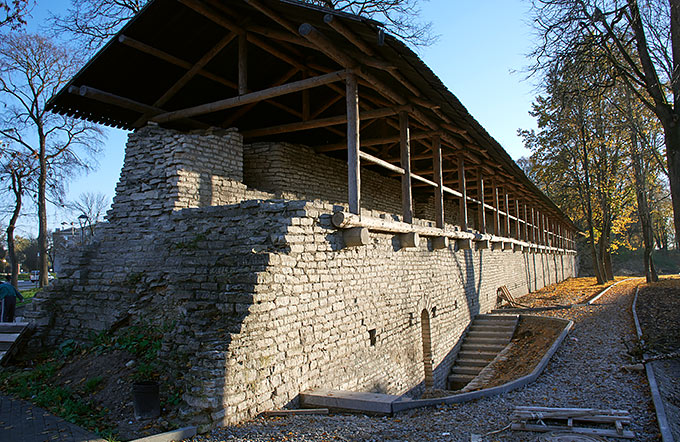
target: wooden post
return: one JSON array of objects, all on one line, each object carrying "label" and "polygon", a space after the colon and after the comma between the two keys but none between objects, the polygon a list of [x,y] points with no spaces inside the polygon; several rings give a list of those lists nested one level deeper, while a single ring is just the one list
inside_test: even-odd
[{"label": "wooden post", "polygon": [[499,193],[496,180],[494,179],[492,183],[494,198],[494,203],[493,201],[495,213],[494,220],[494,235],[501,236],[500,227],[499,199]]},{"label": "wooden post", "polygon": [[524,231],[523,240],[527,242],[529,241],[529,221],[527,205],[528,204],[524,203]]},{"label": "wooden post", "polygon": [[541,227],[542,240],[543,244],[547,246],[548,245],[547,238],[546,219],[545,215],[541,213],[541,223],[542,229]]},{"label": "wooden post", "polygon": [[521,224],[520,219],[519,204],[519,200],[517,199],[516,198],[515,203],[516,227],[515,238],[519,240],[520,238],[521,240]]},{"label": "wooden post", "polygon": [[360,216],[360,164],[359,151],[360,147],[359,130],[360,126],[359,119],[358,90],[357,79],[352,73],[346,77],[346,96],[347,118],[347,150],[348,172],[348,193],[349,211]]},{"label": "wooden post", "polygon": [[509,238],[510,236],[511,225],[510,222],[509,201],[509,196],[505,188],[504,191],[504,202],[505,200],[504,206],[506,214],[505,221],[505,236]]},{"label": "wooden post", "polygon": [[442,157],[441,156],[441,139],[439,136],[435,136],[433,140],[433,155],[434,181],[438,184],[435,188],[435,199],[434,203],[435,207],[435,215],[436,227],[443,229],[444,227],[443,191]]},{"label": "wooden post", "polygon": [[247,70],[248,66],[247,59],[248,53],[247,38],[247,34],[243,33],[238,36],[238,91],[239,95],[243,95],[247,93],[248,89],[247,84]]},{"label": "wooden post", "polygon": [[467,200],[465,168],[464,160],[461,155],[458,160],[458,171],[460,191],[461,195],[460,202],[460,215],[461,221],[460,226],[463,231],[468,231],[468,221]]},{"label": "wooden post", "polygon": [[402,201],[403,221],[407,223],[412,223],[413,219],[412,191],[411,186],[410,144],[409,133],[409,125],[408,114],[405,112],[399,112],[400,134],[401,167],[404,171],[404,175],[402,175]]},{"label": "wooden post", "polygon": [[535,212],[533,206],[531,209],[531,223],[530,242],[531,242],[535,244],[536,242],[536,235],[535,216]]},{"label": "wooden post", "polygon": [[484,193],[484,182],[483,175],[481,167],[477,170],[478,178],[478,200],[480,201],[479,216],[479,222],[480,226],[479,229],[480,233],[485,234],[486,232],[486,218],[485,214]]}]

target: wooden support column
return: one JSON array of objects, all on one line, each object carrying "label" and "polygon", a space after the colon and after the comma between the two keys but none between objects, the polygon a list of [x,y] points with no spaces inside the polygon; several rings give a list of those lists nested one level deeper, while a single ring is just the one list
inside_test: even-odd
[{"label": "wooden support column", "polygon": [[531,228],[530,237],[529,241],[535,244],[536,244],[536,235],[535,216],[535,212],[533,206],[531,209]]},{"label": "wooden support column", "polygon": [[544,214],[541,214],[541,227],[542,243],[547,246],[548,245],[547,236],[546,222],[546,218]]},{"label": "wooden support column", "polygon": [[360,144],[359,134],[360,124],[359,117],[358,88],[356,76],[349,74],[346,79],[347,135],[348,186],[348,195],[349,211],[360,216],[360,160],[359,156]]},{"label": "wooden support column", "polygon": [[478,180],[478,200],[480,201],[479,214],[479,222],[480,226],[479,229],[480,233],[485,234],[486,232],[486,220],[484,198],[484,180],[482,171],[481,167],[477,170]]},{"label": "wooden support column", "polygon": [[493,201],[495,213],[494,220],[494,235],[501,236],[501,231],[500,233],[501,226],[500,222],[499,197],[499,192],[495,178],[492,182],[493,194]]},{"label": "wooden support column", "polygon": [[516,198],[515,203],[516,226],[515,238],[519,240],[520,238],[521,240],[521,225],[519,208],[520,204],[518,198],[517,200]]},{"label": "wooden support column", "polygon": [[543,243],[542,233],[541,228],[541,216],[540,212],[536,209],[536,243],[540,245],[544,244]]},{"label": "wooden support column", "polygon": [[435,208],[435,215],[436,227],[443,229],[444,227],[443,189],[442,159],[441,152],[441,139],[439,136],[435,136],[433,140],[433,164],[434,174],[433,172],[434,180],[437,185],[435,188],[435,198],[434,202]]},{"label": "wooden support column", "polygon": [[247,93],[248,89],[247,85],[248,53],[248,45],[247,34],[243,33],[238,36],[238,91],[239,95],[243,95]]},{"label": "wooden support column", "polygon": [[527,204],[525,202],[524,205],[524,229],[523,240],[527,242],[530,241],[529,236],[529,221]]},{"label": "wooden support column", "polygon": [[412,223],[413,219],[413,207],[412,200],[411,177],[410,150],[409,127],[409,123],[408,114],[405,112],[399,112],[400,134],[401,167],[404,169],[404,174],[401,179],[402,185],[402,203],[403,221],[407,223]]},{"label": "wooden support column", "polygon": [[463,157],[459,157],[458,162],[458,170],[460,191],[461,195],[460,202],[460,215],[461,221],[460,226],[463,231],[468,231],[468,222],[467,199],[465,171],[465,165]]},{"label": "wooden support column", "polygon": [[509,196],[505,188],[504,191],[504,206],[506,214],[505,219],[505,235],[506,237],[510,237],[511,226],[510,222],[509,201]]}]

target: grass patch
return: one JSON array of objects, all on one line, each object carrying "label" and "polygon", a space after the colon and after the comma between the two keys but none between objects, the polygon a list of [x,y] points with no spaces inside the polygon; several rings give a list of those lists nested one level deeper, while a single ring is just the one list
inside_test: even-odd
[{"label": "grass patch", "polygon": [[41,289],[43,288],[34,288],[26,290],[25,290],[21,292],[22,295],[24,299],[23,301],[17,303],[17,307],[23,306],[27,305],[31,303],[36,294],[43,290]]},{"label": "grass patch", "polygon": [[91,429],[104,438],[113,439],[113,426],[106,418],[107,410],[87,400],[88,391],[71,390],[70,388],[58,385],[54,381],[56,372],[61,368],[64,362],[54,358],[43,359],[31,370],[5,369],[0,372],[0,388],[3,392],[19,398],[27,400],[76,425]]},{"label": "grass patch", "polygon": [[[169,373],[158,357],[164,334],[173,327],[146,323],[123,328],[114,333],[104,332],[91,335],[87,343],[79,343],[71,339],[65,340],[50,353],[38,356],[31,367],[7,367],[0,371],[0,390],[5,394],[26,400],[68,421],[98,434],[107,441],[114,441],[121,437],[127,439],[130,435],[123,435],[129,428],[121,430],[120,408],[125,407],[118,396],[107,393],[111,380],[106,370],[110,365],[98,365],[97,360],[111,361],[111,355],[124,355],[125,361],[133,355],[136,363],[134,368],[127,369],[121,380],[128,384],[135,380],[157,380],[162,389],[161,406],[167,410],[180,404],[183,390],[176,374]],[[179,426],[170,420],[162,425],[172,425],[172,428],[156,428],[148,431],[162,432]],[[133,434],[140,434],[150,425],[135,428]]]}]

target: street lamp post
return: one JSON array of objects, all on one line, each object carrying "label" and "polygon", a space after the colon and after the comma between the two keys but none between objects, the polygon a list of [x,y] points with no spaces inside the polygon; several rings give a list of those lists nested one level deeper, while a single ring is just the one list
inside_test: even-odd
[{"label": "street lamp post", "polygon": [[84,228],[86,223],[88,219],[88,216],[84,214],[81,214],[78,218],[79,223],[81,228],[81,247],[84,247]]}]

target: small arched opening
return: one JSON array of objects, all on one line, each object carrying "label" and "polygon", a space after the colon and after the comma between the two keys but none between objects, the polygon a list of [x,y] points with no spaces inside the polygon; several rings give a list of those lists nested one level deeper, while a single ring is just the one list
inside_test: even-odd
[{"label": "small arched opening", "polygon": [[429,312],[424,308],[421,313],[421,329],[423,352],[424,380],[425,388],[429,389],[433,388],[433,362],[431,340],[430,319]]}]

